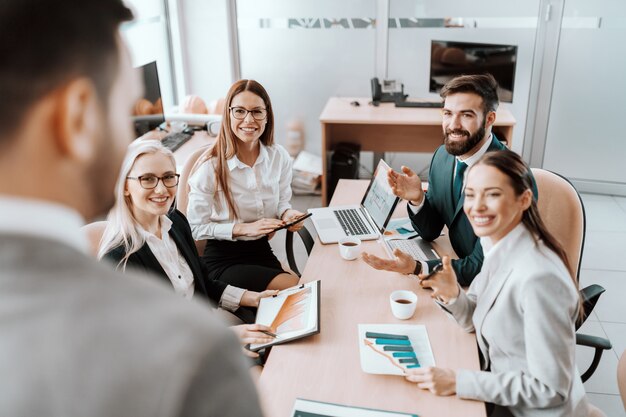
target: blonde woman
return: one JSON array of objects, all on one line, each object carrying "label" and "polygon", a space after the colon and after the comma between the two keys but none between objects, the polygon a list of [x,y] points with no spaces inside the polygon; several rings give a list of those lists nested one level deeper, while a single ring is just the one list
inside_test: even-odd
[{"label": "blonde woman", "polygon": [[[98,258],[113,261],[118,269],[135,268],[149,272],[173,286],[175,292],[186,298],[198,296],[209,299],[225,309],[236,312],[240,306],[257,307],[261,297],[273,295],[273,290],[262,293],[249,291],[209,279],[206,269],[199,259],[187,220],[179,211],[171,209],[178,183],[174,155],[157,141],[146,140],[132,142],[127,152],[116,187],[116,202],[108,217],[108,222],[99,249]],[[245,343],[257,343],[261,340],[270,341],[270,337],[260,332],[270,330],[264,326],[244,325],[234,329]]]},{"label": "blonde woman", "polygon": [[[297,284],[298,278],[284,271],[269,245],[268,239],[276,228],[303,214],[292,209],[290,204],[292,169],[291,160],[286,150],[274,142],[274,118],[270,99],[265,89],[255,80],[240,80],[231,87],[227,95],[221,128],[216,144],[201,157],[189,181],[189,199],[187,213],[195,240],[208,240],[202,260],[211,272],[212,278],[240,287],[256,291],[268,289],[283,289]],[[288,229],[294,232],[303,226],[299,223]]]}]

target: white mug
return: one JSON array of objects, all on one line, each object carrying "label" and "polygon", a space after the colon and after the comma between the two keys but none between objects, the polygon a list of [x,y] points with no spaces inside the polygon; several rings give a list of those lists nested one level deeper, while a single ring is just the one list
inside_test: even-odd
[{"label": "white mug", "polygon": [[341,257],[347,260],[354,260],[358,258],[360,253],[361,240],[355,237],[349,236],[343,238],[339,240],[338,244]]},{"label": "white mug", "polygon": [[408,319],[412,317],[415,311],[417,303],[417,296],[414,292],[405,290],[398,290],[391,293],[390,298],[390,303],[392,312],[395,317],[399,319],[404,320]]},{"label": "white mug", "polygon": [[207,123],[206,126],[208,134],[211,137],[217,137],[219,133],[221,126],[221,120],[215,120]]}]

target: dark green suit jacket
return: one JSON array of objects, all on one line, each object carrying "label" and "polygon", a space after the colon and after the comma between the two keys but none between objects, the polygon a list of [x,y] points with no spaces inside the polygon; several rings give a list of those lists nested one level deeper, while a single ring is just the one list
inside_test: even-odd
[{"label": "dark green suit jacket", "polygon": [[[432,159],[429,174],[429,186],[424,204],[420,211],[415,214],[408,208],[409,215],[415,229],[422,238],[428,241],[432,241],[439,237],[444,225],[448,227],[450,242],[459,259],[451,261],[458,281],[463,286],[469,285],[481,269],[484,257],[480,241],[474,233],[472,227],[463,210],[464,195],[462,195],[458,203],[454,206],[452,187],[456,158],[447,152],[443,144],[435,152]],[[487,151],[494,151],[508,149],[492,134],[492,141]],[[431,270],[439,261],[428,261]],[[536,186],[533,179],[533,194],[537,197]]]}]

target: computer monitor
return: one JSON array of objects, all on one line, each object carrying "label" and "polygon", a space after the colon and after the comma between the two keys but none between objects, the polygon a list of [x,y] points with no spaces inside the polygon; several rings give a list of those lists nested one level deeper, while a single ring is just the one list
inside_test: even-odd
[{"label": "computer monitor", "polygon": [[156,61],[154,61],[137,68],[141,73],[144,85],[144,92],[143,97],[136,102],[133,112],[133,117],[136,135],[140,136],[153,129],[165,122],[161,93]]},{"label": "computer monitor", "polygon": [[517,46],[511,45],[490,44],[432,40],[431,45],[430,84],[430,92],[438,94],[445,83],[457,76],[464,75],[491,73],[499,84],[498,94],[501,102],[512,102],[514,86],[517,55]]}]

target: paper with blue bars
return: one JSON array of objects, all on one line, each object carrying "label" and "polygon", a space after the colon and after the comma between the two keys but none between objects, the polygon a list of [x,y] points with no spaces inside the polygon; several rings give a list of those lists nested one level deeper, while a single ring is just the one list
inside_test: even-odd
[{"label": "paper with blue bars", "polygon": [[425,325],[368,324],[358,324],[360,359],[361,367],[364,372],[373,374],[396,375],[404,375],[406,370],[423,367],[436,366],[427,332]]}]

